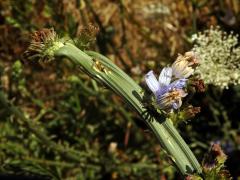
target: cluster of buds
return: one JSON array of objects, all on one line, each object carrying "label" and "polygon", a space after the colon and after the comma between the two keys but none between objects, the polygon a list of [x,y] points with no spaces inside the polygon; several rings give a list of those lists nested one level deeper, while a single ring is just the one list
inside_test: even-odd
[{"label": "cluster of buds", "polygon": [[145,81],[149,88],[154,94],[158,105],[162,110],[169,111],[175,110],[180,108],[182,104],[182,98],[186,96],[187,94],[184,89],[186,86],[188,78],[194,73],[194,70],[198,63],[198,60],[194,52],[187,52],[183,55],[179,55],[175,62],[173,63],[171,67],[166,67],[161,71],[158,81],[152,71],[148,72],[145,76]]},{"label": "cluster of buds", "polygon": [[201,108],[199,107],[194,107],[191,105],[187,106],[189,107],[184,108],[182,112],[180,112],[181,115],[184,120],[187,120],[192,118],[196,116],[195,115],[199,113],[201,110]]},{"label": "cluster of buds", "polygon": [[228,170],[226,170],[224,164],[227,159],[227,157],[226,155],[221,148],[219,144],[213,144],[210,149],[209,153],[206,155],[205,156],[202,163],[203,169],[203,177],[202,177],[198,175],[189,175],[184,179],[189,180],[197,180],[210,179],[214,179],[231,180],[232,179],[230,174]]},{"label": "cluster of buds", "polygon": [[173,76],[175,76],[175,78],[179,78],[179,79],[183,78],[187,78],[193,74],[194,73],[194,69],[199,63],[199,61],[195,53],[191,51],[190,51],[188,52],[187,52],[183,55],[179,54],[176,60],[172,65],[173,72]]},{"label": "cluster of buds", "polygon": [[[206,178],[209,177],[213,178],[214,179],[231,179],[231,176],[229,172],[225,167],[224,163],[226,162],[227,158],[226,154],[224,153],[219,144],[213,144],[211,147],[210,151],[205,157],[202,164],[204,173]],[[214,173],[214,178],[213,176]]]},{"label": "cluster of buds", "polygon": [[42,29],[42,30],[34,32],[31,37],[31,41],[29,46],[27,50],[24,55],[26,57],[30,59],[37,59],[41,61],[49,61],[53,59],[55,51],[64,46],[64,42],[63,39],[58,38],[58,37],[54,29]]},{"label": "cluster of buds", "polygon": [[205,85],[202,79],[194,79],[192,80],[191,81],[191,86],[193,86],[196,92],[204,92],[205,90]]},{"label": "cluster of buds", "polygon": [[227,158],[226,154],[224,153],[219,144],[213,144],[211,147],[210,151],[205,157],[203,161],[203,167],[205,171],[210,171],[220,165],[223,165]]}]

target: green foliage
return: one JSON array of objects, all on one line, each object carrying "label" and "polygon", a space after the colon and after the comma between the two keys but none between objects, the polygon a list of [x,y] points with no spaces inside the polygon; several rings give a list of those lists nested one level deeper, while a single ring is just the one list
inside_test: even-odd
[{"label": "green foliage", "polygon": [[[239,2],[234,0],[212,1],[187,1],[181,0],[165,1],[152,3],[165,8],[170,14],[156,11],[146,14],[141,10],[151,6],[151,1],[144,0],[122,1],[100,0],[96,1],[78,0],[56,0],[48,1],[16,0],[5,0],[0,2],[0,60],[1,88],[12,104],[16,105],[28,119],[48,140],[38,136],[24,123],[0,105],[0,149],[1,173],[36,175],[52,179],[169,179],[180,178],[176,169],[169,165],[169,159],[159,146],[155,138],[128,105],[96,82],[79,72],[79,68],[63,60],[43,65],[36,62],[27,62],[22,55],[28,44],[27,34],[39,29],[53,27],[62,36],[68,36],[74,39],[81,36],[82,28],[92,24],[99,27],[99,33],[95,36],[97,41],[91,40],[79,45],[82,49],[88,49],[88,45],[107,56],[140,84],[143,76],[151,67],[158,73],[161,67],[171,63],[178,53],[182,53],[189,50],[191,46],[186,40],[194,32],[210,28],[210,25],[220,25],[224,31],[233,31],[239,34]],[[238,178],[239,166],[234,164],[239,156],[239,124],[240,86],[229,86],[229,90],[221,90],[216,87],[208,86],[206,92],[195,94],[192,99],[193,105],[201,107],[201,112],[193,120],[178,124],[179,130],[200,161],[212,142],[219,141],[228,157],[226,168],[230,170],[233,177]],[[78,160],[73,159],[77,153]],[[68,152],[69,156],[64,155]]]}]

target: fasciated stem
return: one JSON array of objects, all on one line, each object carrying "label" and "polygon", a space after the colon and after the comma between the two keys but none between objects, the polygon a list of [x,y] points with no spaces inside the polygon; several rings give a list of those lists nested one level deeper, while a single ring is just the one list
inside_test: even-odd
[{"label": "fasciated stem", "polygon": [[194,173],[201,174],[202,170],[200,165],[197,160],[188,146],[179,134],[175,128],[170,120],[163,117],[155,117],[147,111],[142,103],[143,95],[143,89],[137,84],[125,73],[118,67],[107,58],[95,52],[84,52],[79,49],[70,43],[66,43],[65,45],[55,52],[55,56],[62,56],[66,57],[72,61],[75,65],[80,66],[81,69],[91,77],[108,87],[121,97],[128,103],[137,111],[144,121],[153,132],[159,141],[161,145],[171,158],[174,163],[179,170],[183,175],[192,174]]}]

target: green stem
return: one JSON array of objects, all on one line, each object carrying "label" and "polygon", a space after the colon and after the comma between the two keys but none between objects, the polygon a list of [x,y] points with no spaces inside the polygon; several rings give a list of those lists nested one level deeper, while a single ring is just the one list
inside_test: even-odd
[{"label": "green stem", "polygon": [[126,74],[119,68],[109,60],[105,57],[97,53],[93,52],[84,52],[79,49],[71,44],[67,43],[67,44],[58,50],[55,54],[57,56],[64,56],[68,58],[75,64],[78,66],[80,66],[83,71],[93,78],[102,83],[111,89],[120,96],[135,109],[144,120],[144,121],[153,132],[159,141],[162,146],[167,152],[181,173],[184,175],[196,173],[201,174],[202,172],[201,167],[192,152],[177,131],[170,120],[160,117],[157,118],[150,115],[144,107],[142,103],[143,95],[143,91],[141,87],[137,84]]}]

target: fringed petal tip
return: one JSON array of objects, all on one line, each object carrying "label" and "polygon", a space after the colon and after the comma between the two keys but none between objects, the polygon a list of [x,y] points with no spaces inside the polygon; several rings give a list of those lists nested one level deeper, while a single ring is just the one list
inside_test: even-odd
[{"label": "fringed petal tip", "polygon": [[161,87],[166,86],[168,86],[170,84],[172,76],[172,68],[170,67],[165,67],[167,68],[163,68],[159,76],[159,83]]},{"label": "fringed petal tip", "polygon": [[149,71],[145,76],[145,81],[150,90],[155,94],[159,89],[160,87],[159,88],[159,83],[156,78],[153,72],[154,71]]}]

